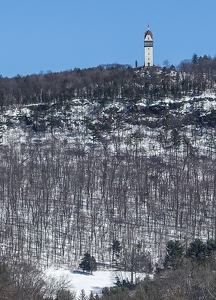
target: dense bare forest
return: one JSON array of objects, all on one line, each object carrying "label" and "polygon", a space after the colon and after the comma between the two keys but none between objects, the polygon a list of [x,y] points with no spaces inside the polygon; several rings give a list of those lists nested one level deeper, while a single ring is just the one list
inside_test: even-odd
[{"label": "dense bare forest", "polygon": [[[172,239],[180,239],[186,248],[196,238],[205,239],[216,238],[216,169],[215,118],[216,104],[215,100],[216,60],[206,56],[198,58],[195,54],[191,61],[182,61],[178,68],[170,67],[137,70],[127,66],[116,65],[102,66],[86,70],[77,70],[11,78],[0,78],[0,98],[1,108],[0,183],[1,215],[0,256],[6,260],[37,262],[48,266],[52,264],[59,265],[75,266],[86,251],[90,252],[101,265],[108,266],[117,264],[119,268],[135,271],[150,271],[155,263],[161,265],[165,256],[167,242]],[[114,258],[113,241],[119,241],[122,251]]]},{"label": "dense bare forest", "polygon": [[[54,139],[39,145],[34,143],[24,144],[19,148],[15,145],[1,146],[1,240],[2,244],[1,255],[17,255],[23,257],[43,259],[48,262],[64,263],[71,264],[86,250],[90,250],[101,262],[111,261],[112,255],[110,246],[115,239],[120,240],[125,250],[130,252],[132,247],[141,240],[143,248],[147,247],[149,251],[164,250],[164,243],[168,238],[175,237],[183,238],[187,242],[197,236],[202,237],[215,238],[215,192],[216,188],[215,157],[193,154],[187,150],[179,155],[178,149],[172,148],[166,149],[166,155],[152,156],[142,152],[141,145],[129,145],[127,149],[114,153],[107,148],[99,148],[93,147],[87,150],[80,145],[73,145],[60,143]],[[121,148],[118,141],[116,147]]]}]

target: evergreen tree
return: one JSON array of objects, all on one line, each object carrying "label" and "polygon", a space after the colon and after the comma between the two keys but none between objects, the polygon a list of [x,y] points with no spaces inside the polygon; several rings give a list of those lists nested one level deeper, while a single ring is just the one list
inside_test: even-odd
[{"label": "evergreen tree", "polygon": [[120,253],[122,249],[122,247],[119,241],[118,240],[114,240],[112,245],[113,255],[113,261],[114,259],[114,255],[117,260],[120,256]]},{"label": "evergreen tree", "polygon": [[171,267],[175,269],[176,268],[180,265],[184,254],[184,249],[183,247],[178,240],[174,241],[169,241],[167,244],[166,251],[167,249],[167,254],[165,258],[164,265],[165,268]]},{"label": "evergreen tree", "polygon": [[211,256],[216,250],[216,241],[212,239],[208,239],[206,243],[206,256]]},{"label": "evergreen tree", "polygon": [[198,259],[202,259],[206,257],[206,244],[199,239],[195,239],[195,241],[191,242],[189,248],[187,250],[187,257],[195,258]]},{"label": "evergreen tree", "polygon": [[175,128],[171,131],[171,135],[172,143],[174,148],[177,149],[180,147],[181,143],[181,137],[177,129]]},{"label": "evergreen tree", "polygon": [[95,258],[92,256],[87,252],[86,252],[83,257],[81,263],[79,265],[80,268],[84,271],[90,272],[92,275],[92,272],[97,270],[97,264]]},{"label": "evergreen tree", "polygon": [[195,65],[196,64],[198,64],[198,55],[197,54],[193,54],[192,58],[191,63]]}]

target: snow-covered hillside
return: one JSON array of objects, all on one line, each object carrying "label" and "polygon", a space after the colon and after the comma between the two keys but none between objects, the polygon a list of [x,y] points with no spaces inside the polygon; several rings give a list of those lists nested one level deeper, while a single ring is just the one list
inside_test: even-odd
[{"label": "snow-covered hillside", "polygon": [[[118,264],[123,269],[131,270],[132,254],[135,250],[137,259],[142,256],[142,261],[137,268],[141,271],[145,271],[149,262],[161,262],[164,256],[166,242],[170,239],[181,239],[186,245],[197,236],[203,239],[215,237],[215,197],[216,185],[215,174],[216,134],[215,117],[216,95],[209,92],[197,97],[192,96],[174,100],[168,98],[151,102],[145,99],[133,102],[120,99],[104,102],[79,99],[66,102],[59,107],[56,103],[11,107],[1,114],[1,130],[2,140],[0,149],[1,161],[0,190],[1,204],[1,256],[37,261],[48,267],[49,265],[76,267],[85,251],[92,253],[98,262],[109,266],[113,264],[112,242],[118,239],[123,247]],[[141,250],[137,250],[138,242],[141,246]]]},{"label": "snow-covered hillside", "polygon": [[[60,109],[54,104],[50,105],[38,104],[12,108],[7,110],[0,116],[1,128],[1,141],[4,146],[10,143],[15,143],[20,144],[29,142],[40,143],[47,140],[56,139],[61,142],[65,141],[70,144],[78,142],[87,148],[93,145],[99,147],[103,139],[108,140],[110,144],[111,139],[121,139],[121,148],[125,149],[129,143],[137,143],[138,140],[142,140],[142,147],[146,154],[150,153],[156,155],[161,154],[162,149],[158,138],[163,131],[166,131],[166,137],[169,136],[172,127],[182,131],[184,135],[190,139],[191,146],[197,148],[205,153],[207,140],[211,138],[211,129],[206,128],[205,116],[206,117],[216,110],[216,94],[209,91],[195,97],[191,96],[184,97],[179,100],[175,100],[168,98],[152,102],[150,106],[146,99],[141,100],[135,104],[131,104],[122,100],[115,100],[102,107],[97,101],[90,102],[80,99],[74,100],[64,105]],[[169,117],[175,123],[169,128],[165,122]],[[193,122],[194,113],[198,114],[196,122]],[[110,150],[116,151],[115,145],[110,146]],[[194,132],[198,132],[198,138],[194,138]]]}]

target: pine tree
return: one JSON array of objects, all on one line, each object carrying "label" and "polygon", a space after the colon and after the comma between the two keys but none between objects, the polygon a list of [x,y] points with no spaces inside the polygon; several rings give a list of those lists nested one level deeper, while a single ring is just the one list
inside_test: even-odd
[{"label": "pine tree", "polygon": [[92,272],[97,270],[97,264],[95,258],[92,256],[87,252],[86,252],[83,257],[81,263],[79,265],[80,268],[84,271],[90,272],[92,275]]},{"label": "pine tree", "polygon": [[211,256],[214,252],[215,254],[216,248],[216,241],[212,239],[208,239],[206,242],[206,256]]},{"label": "pine tree", "polygon": [[167,254],[165,258],[164,265],[165,268],[171,267],[175,269],[177,267],[180,265],[184,254],[184,249],[180,242],[176,240],[177,241],[169,241],[167,244],[166,251],[167,249]]},{"label": "pine tree", "polygon": [[205,258],[206,256],[206,244],[199,239],[195,239],[194,242],[190,243],[190,245],[188,249],[187,250],[187,256],[192,258],[201,259]]},{"label": "pine tree", "polygon": [[120,257],[120,253],[122,249],[122,246],[121,246],[119,241],[118,240],[114,240],[112,245],[113,255],[113,261],[114,259],[114,255],[116,259],[116,260]]},{"label": "pine tree", "polygon": [[198,64],[198,55],[197,54],[193,54],[191,61],[191,63],[195,65]]}]

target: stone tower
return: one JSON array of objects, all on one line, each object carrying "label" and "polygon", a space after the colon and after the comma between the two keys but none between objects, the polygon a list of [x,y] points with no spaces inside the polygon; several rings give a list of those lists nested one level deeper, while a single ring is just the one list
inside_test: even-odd
[{"label": "stone tower", "polygon": [[144,37],[144,41],[145,57],[145,67],[146,67],[150,66],[149,67],[153,66],[153,35],[151,31],[149,29],[149,24],[148,26],[148,30],[145,32]]}]

